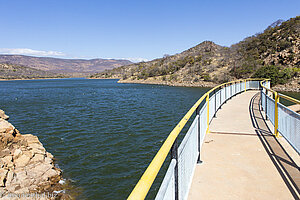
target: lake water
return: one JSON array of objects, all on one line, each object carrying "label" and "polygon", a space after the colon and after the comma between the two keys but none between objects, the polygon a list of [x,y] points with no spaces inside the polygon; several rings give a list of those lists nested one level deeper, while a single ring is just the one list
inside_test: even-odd
[{"label": "lake water", "polygon": [[[77,199],[125,199],[133,188],[165,139],[173,128],[190,108],[208,89],[203,88],[174,87],[154,85],[128,84],[117,84],[117,80],[62,79],[50,80],[0,81],[1,102],[0,106],[10,117],[10,121],[22,134],[29,133],[37,135],[47,150],[54,155],[59,166],[63,171],[64,178],[69,179],[81,194]],[[149,198],[153,197],[159,185],[157,181],[151,190]],[[163,173],[159,174],[158,181],[162,178]]]}]

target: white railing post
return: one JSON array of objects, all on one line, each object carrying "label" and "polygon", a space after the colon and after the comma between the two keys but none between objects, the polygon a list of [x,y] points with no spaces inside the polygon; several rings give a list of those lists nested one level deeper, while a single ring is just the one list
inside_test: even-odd
[{"label": "white railing post", "polygon": [[202,163],[201,158],[201,126],[200,111],[200,106],[198,106],[196,110],[196,115],[198,115],[198,124],[197,122],[198,130],[198,148],[199,154],[197,160],[197,164],[201,164]]},{"label": "white railing post", "polygon": [[171,160],[174,159],[176,160],[175,171],[174,169],[174,174],[175,182],[174,180],[175,186],[175,200],[178,200],[179,195],[178,190],[179,192],[178,185],[179,187],[178,180],[178,152],[178,140],[177,137],[171,149]]}]

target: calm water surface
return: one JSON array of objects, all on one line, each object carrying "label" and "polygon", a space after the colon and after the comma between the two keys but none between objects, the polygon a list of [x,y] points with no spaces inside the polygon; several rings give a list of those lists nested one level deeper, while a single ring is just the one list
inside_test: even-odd
[{"label": "calm water surface", "polygon": [[[188,110],[208,89],[204,88],[171,87],[167,86],[130,84],[117,84],[117,80],[60,79],[54,80],[0,81],[1,102],[0,106],[10,117],[10,122],[22,133],[30,133],[37,135],[47,150],[55,156],[65,178],[72,180],[74,184],[82,193],[77,199],[125,199],[132,189],[169,133]],[[159,183],[155,183],[149,197],[152,198]],[[161,172],[159,178],[163,177]]]}]

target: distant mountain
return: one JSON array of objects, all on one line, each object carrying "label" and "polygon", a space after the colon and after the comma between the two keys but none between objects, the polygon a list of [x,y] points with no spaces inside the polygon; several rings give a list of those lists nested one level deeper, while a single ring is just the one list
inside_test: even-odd
[{"label": "distant mountain", "polygon": [[53,73],[35,69],[28,67],[14,65],[8,64],[0,64],[0,79],[7,79],[5,80],[14,79],[24,79],[43,78],[66,78],[67,76],[60,74]]},{"label": "distant mountain", "polygon": [[29,67],[33,69],[41,70],[43,71],[55,73],[59,73],[72,75],[76,75],[89,74],[103,71],[106,69],[112,69],[116,67],[119,67],[123,65],[127,65],[133,63],[128,60],[104,59],[92,59],[88,60],[84,59],[65,59],[46,57],[38,57],[19,55],[0,55],[0,63],[10,64],[15,65]]},{"label": "distant mountain", "polygon": [[121,78],[120,82],[126,82],[160,84],[190,86],[210,86],[236,79],[254,77],[264,77],[272,79],[272,84],[284,84],[288,83],[295,88],[300,88],[300,16],[285,21],[279,20],[272,24],[262,33],[246,38],[242,41],[229,47],[224,47],[216,44],[210,41],[206,41],[181,53],[146,62],[142,62],[116,68],[92,75],[91,78]]}]

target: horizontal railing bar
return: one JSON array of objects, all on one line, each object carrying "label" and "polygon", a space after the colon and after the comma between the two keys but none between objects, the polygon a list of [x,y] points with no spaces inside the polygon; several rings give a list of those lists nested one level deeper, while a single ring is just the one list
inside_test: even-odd
[{"label": "horizontal railing bar", "polygon": [[262,83],[271,79],[266,79],[260,82],[260,86],[269,91],[275,94],[276,92],[277,94],[277,92],[269,88],[265,87]]},{"label": "horizontal railing bar", "polygon": [[300,100],[298,100],[289,96],[279,93],[271,89],[266,87],[262,84],[263,82],[268,80],[270,79],[267,79],[260,82],[261,87],[262,87],[276,95],[276,92],[278,95],[278,96],[290,101],[297,104],[300,104]]},{"label": "horizontal railing bar", "polygon": [[278,94],[279,96],[294,103],[299,104],[300,104],[300,100],[295,99],[286,95],[279,93]]}]

